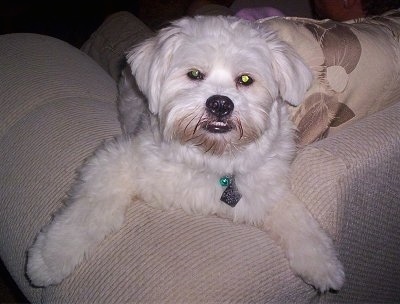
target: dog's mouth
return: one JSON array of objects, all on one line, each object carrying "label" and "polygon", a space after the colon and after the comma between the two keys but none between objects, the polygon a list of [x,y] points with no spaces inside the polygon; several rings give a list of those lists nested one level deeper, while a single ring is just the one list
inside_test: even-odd
[{"label": "dog's mouth", "polygon": [[226,133],[232,130],[232,125],[229,123],[225,121],[213,121],[205,124],[203,126],[204,129],[211,133]]},{"label": "dog's mouth", "polygon": [[225,151],[234,149],[236,150],[253,140],[258,135],[254,133],[252,128],[244,128],[241,121],[240,117],[233,115],[228,115],[225,117],[214,117],[205,111],[199,115],[195,112],[176,121],[174,137],[178,139],[184,144],[189,143],[194,146],[201,147],[204,152],[219,155],[223,154]]}]

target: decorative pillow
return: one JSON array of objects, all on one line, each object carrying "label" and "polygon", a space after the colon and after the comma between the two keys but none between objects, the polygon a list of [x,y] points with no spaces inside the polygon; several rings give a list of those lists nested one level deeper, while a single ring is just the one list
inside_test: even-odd
[{"label": "decorative pillow", "polygon": [[304,59],[314,72],[315,77],[312,86],[307,93],[304,102],[298,107],[291,107],[291,114],[298,131],[298,145],[303,146],[330,135],[349,124],[361,118],[378,111],[386,107],[400,99],[400,50],[399,46],[400,26],[400,10],[394,10],[384,15],[341,23],[328,20],[319,21],[311,19],[289,17],[281,18],[264,19],[259,22],[275,29],[282,39],[288,42]]}]

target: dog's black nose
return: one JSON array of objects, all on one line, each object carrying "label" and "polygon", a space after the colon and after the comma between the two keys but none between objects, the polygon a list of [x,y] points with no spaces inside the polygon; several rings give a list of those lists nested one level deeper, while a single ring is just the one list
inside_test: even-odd
[{"label": "dog's black nose", "polygon": [[226,96],[218,95],[214,95],[210,97],[209,97],[206,102],[206,106],[209,112],[220,118],[228,115],[231,114],[234,108],[234,104],[231,99]]}]

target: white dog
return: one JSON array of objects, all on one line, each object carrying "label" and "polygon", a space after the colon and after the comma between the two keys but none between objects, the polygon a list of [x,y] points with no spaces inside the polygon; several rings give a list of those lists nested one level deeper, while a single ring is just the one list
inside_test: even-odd
[{"label": "white dog", "polygon": [[338,260],[331,240],[321,229],[302,203],[292,194],[288,178],[290,163],[294,155],[293,127],[288,117],[285,101],[298,106],[312,80],[312,74],[296,53],[272,32],[256,24],[230,17],[197,17],[180,19],[161,31],[157,36],[146,41],[128,54],[128,62],[142,96],[138,95],[129,75],[125,75],[120,85],[121,94],[120,111],[125,132],[134,134],[107,143],[88,160],[81,170],[79,179],[72,188],[68,203],[38,236],[28,255],[27,273],[35,286],[43,286],[60,283],[107,235],[121,227],[127,206],[134,200],[143,201],[159,208],[181,208],[192,214],[214,214],[231,219],[235,222],[251,224],[267,231],[283,248],[294,272],[321,292],[340,289],[344,281],[343,267]]}]

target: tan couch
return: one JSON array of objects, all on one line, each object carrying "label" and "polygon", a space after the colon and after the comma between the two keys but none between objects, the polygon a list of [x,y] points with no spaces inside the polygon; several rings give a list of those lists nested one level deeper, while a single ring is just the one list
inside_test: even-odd
[{"label": "tan couch", "polygon": [[394,102],[375,113],[361,118],[329,136],[302,148],[293,164],[292,182],[295,191],[334,240],[346,270],[347,280],[339,294],[317,295],[315,291],[292,273],[281,249],[263,232],[253,227],[233,224],[229,221],[215,217],[189,216],[180,211],[159,211],[144,205],[132,205],[127,212],[127,220],[122,229],[105,240],[93,255],[60,285],[41,289],[32,287],[25,275],[26,251],[43,225],[50,221],[52,215],[60,206],[80,164],[104,140],[120,133],[115,103],[117,98],[116,79],[125,50],[150,33],[129,13],[122,12],[111,16],[84,46],[82,51],[54,38],[32,34],[13,34],[0,36],[0,257],[20,288],[30,302],[101,303],[307,303],[320,301],[333,303],[400,302],[400,102]]}]

